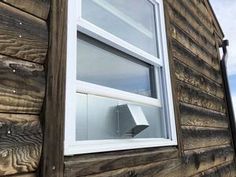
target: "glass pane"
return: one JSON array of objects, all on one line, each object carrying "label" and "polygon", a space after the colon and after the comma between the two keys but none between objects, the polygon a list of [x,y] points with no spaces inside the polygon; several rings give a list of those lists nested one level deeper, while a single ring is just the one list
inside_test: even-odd
[{"label": "glass pane", "polygon": [[123,104],[133,104],[133,103],[116,99],[114,99],[78,93],[76,97],[77,101],[77,107],[76,105],[77,110],[76,123],[76,140],[97,140],[116,139],[139,138],[166,138],[165,135],[164,121],[161,116],[162,112],[161,108],[155,107],[156,106],[137,105],[141,107],[144,114],[149,124],[149,126],[134,137],[129,134],[124,135],[120,135],[119,130],[119,118],[117,112],[117,106]]},{"label": "glass pane", "polygon": [[151,66],[142,62],[136,60],[130,56],[123,53],[105,45],[95,40],[80,33],[78,33],[78,40],[77,49],[78,53],[77,64],[77,79],[79,80],[88,82],[108,87],[125,91],[142,95],[150,97],[156,97],[154,92],[152,88],[151,89],[152,71]]},{"label": "glass pane", "polygon": [[86,0],[82,0],[82,17],[88,21],[108,32],[126,41],[152,55],[158,57],[158,50],[156,29],[154,5],[147,0]]}]

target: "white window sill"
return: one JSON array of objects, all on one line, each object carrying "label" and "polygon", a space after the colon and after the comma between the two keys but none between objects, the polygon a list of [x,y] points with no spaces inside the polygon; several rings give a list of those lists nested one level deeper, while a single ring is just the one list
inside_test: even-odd
[{"label": "white window sill", "polygon": [[178,141],[174,140],[167,139],[161,138],[150,138],[146,139],[131,139],[105,140],[101,140],[77,141],[73,143],[70,142],[69,144],[65,143],[65,153],[64,151],[65,156],[71,156],[80,154],[93,153],[94,153],[123,150],[135,149],[146,148],[157,147],[172,146],[176,146]]}]

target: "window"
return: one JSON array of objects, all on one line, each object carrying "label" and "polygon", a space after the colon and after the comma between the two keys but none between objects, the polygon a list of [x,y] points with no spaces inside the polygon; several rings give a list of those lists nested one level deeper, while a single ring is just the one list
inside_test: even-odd
[{"label": "window", "polygon": [[69,0],[68,19],[68,33],[66,97],[65,147],[65,155],[69,155],[87,153],[142,148],[173,145],[176,145],[176,135],[168,60],[165,27],[164,16],[162,0]]}]

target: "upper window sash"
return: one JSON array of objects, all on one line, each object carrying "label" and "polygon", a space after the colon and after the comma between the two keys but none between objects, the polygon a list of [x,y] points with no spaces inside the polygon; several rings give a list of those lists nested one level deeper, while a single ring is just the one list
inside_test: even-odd
[{"label": "upper window sash", "polygon": [[83,18],[82,17],[82,0],[78,0],[77,3],[78,8],[79,6],[79,10],[77,12],[77,30],[86,34],[115,48],[132,56],[152,65],[162,67],[163,65],[162,44],[161,40],[160,19],[160,14],[159,6],[158,2],[155,0],[146,0],[150,2],[154,5],[155,19],[156,31],[157,35],[158,51],[159,54],[158,57],[154,56],[143,50],[120,38],[114,35],[95,25]]}]

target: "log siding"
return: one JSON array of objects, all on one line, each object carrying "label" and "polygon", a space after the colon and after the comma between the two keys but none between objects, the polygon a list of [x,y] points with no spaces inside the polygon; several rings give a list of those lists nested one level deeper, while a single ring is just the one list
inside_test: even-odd
[{"label": "log siding", "polygon": [[49,9],[49,5],[47,1],[36,0],[30,0],[26,1],[20,0],[5,0],[0,2],[0,176],[25,177],[36,177],[36,172],[38,168],[42,150],[43,135],[41,126],[42,120],[40,116],[45,95],[46,78],[44,66],[48,48],[48,30],[46,21]]}]

